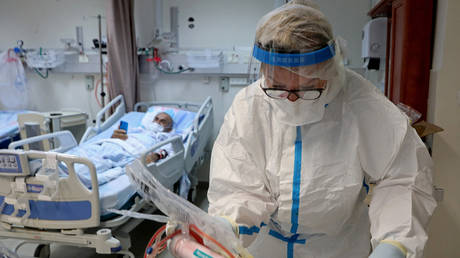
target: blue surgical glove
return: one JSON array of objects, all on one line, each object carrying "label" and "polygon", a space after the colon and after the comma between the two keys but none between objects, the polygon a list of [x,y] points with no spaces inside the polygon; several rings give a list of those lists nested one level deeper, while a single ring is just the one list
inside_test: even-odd
[{"label": "blue surgical glove", "polygon": [[373,251],[369,257],[370,258],[405,258],[406,256],[406,251],[404,247],[399,243],[395,241],[391,241],[385,242],[385,240],[381,242],[380,242],[376,248]]}]

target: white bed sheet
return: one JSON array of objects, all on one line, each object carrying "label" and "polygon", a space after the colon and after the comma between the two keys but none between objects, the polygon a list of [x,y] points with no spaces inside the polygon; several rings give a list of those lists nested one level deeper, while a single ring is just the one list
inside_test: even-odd
[{"label": "white bed sheet", "polygon": [[107,183],[100,186],[99,190],[101,213],[102,217],[103,216],[111,213],[105,210],[111,208],[115,209],[119,209],[123,207],[130,199],[136,192],[136,187],[130,183],[128,176],[124,174],[119,177]]}]

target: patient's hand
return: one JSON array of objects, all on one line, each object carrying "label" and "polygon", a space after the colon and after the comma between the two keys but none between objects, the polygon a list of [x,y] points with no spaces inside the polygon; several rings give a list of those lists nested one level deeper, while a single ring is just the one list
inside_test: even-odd
[{"label": "patient's hand", "polygon": [[119,129],[115,129],[111,137],[111,138],[115,138],[119,139],[124,140],[128,139],[128,136],[125,130]]},{"label": "patient's hand", "polygon": [[157,162],[158,160],[166,158],[168,156],[168,152],[166,150],[162,149],[157,153],[154,152],[150,153],[147,154],[145,160],[146,158],[146,163],[148,164],[153,162]]},{"label": "patient's hand", "polygon": [[157,153],[150,153],[146,155],[146,162],[147,164],[158,161],[160,157],[159,156]]}]

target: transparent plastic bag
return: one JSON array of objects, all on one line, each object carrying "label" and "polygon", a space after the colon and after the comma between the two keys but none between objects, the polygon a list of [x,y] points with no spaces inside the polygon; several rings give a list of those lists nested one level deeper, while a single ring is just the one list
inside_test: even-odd
[{"label": "transparent plastic bag", "polygon": [[182,198],[187,199],[188,199],[188,194],[190,190],[191,184],[191,182],[186,172],[184,171],[182,176],[180,180],[179,194]]},{"label": "transparent plastic bag", "polygon": [[402,103],[398,103],[397,106],[400,110],[408,116],[409,120],[411,125],[418,121],[420,118],[421,117],[421,113],[409,106]]},{"label": "transparent plastic bag", "polygon": [[26,79],[24,69],[22,63],[20,59],[12,49],[11,49],[0,54],[0,109],[16,110],[25,109],[27,108],[27,94]]},{"label": "transparent plastic bag", "polygon": [[[139,188],[139,192],[145,199],[150,201],[156,205],[161,211],[169,217],[170,221],[175,221],[184,226],[182,228],[183,232],[188,232],[188,225],[193,224],[208,235],[212,237],[220,243],[232,253],[246,257],[251,257],[242,245],[240,240],[236,237],[233,231],[220,219],[210,215],[196,206],[165,188],[142,164],[139,160],[135,160],[134,162],[126,167],[126,172],[133,184]],[[219,250],[219,247],[210,242],[205,244],[215,250]]]}]

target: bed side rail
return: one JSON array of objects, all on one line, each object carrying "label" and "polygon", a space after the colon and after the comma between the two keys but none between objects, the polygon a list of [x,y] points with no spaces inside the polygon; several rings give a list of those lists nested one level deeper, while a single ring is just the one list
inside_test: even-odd
[{"label": "bed side rail", "polygon": [[17,149],[21,147],[24,148],[24,146],[33,143],[40,142],[46,140],[51,141],[54,148],[49,151],[61,153],[67,151],[76,146],[77,146],[77,142],[71,132],[66,130],[48,134],[36,136],[34,137],[28,138],[10,143],[8,149]]},{"label": "bed side rail", "polygon": [[[96,122],[95,126],[88,127],[85,133],[80,141],[80,143],[84,142],[96,134],[100,132],[105,130],[111,126],[123,116],[126,112],[126,108],[123,96],[119,95],[111,101],[102,109],[97,113],[96,118]],[[115,107],[116,103],[118,105],[112,115],[103,121],[104,116],[111,108]]]},{"label": "bed side rail", "polygon": [[[148,150],[143,153],[139,159],[146,168],[166,187],[170,187],[179,180],[181,176],[184,169],[184,147],[182,141],[182,137],[178,135],[161,142],[153,146]],[[168,144],[172,144],[173,153],[171,153],[164,159],[160,160],[156,162],[148,163],[146,159],[149,154],[162,147]]]},{"label": "bed side rail", "polygon": [[[26,155],[25,162],[37,159],[42,159],[42,166],[48,167],[48,169],[40,170],[31,176],[16,176],[14,179],[15,184],[11,184],[9,193],[3,196],[2,209],[0,209],[0,220],[5,223],[37,228],[50,229],[64,229],[87,228],[98,226],[100,223],[100,215],[99,192],[96,170],[92,162],[85,158],[52,152],[11,150],[0,150],[0,154],[5,154]],[[90,175],[92,187],[90,191],[80,180],[75,171],[75,164],[82,164],[88,167]],[[58,163],[67,167],[68,177],[63,177],[59,176]],[[67,211],[67,213],[57,213],[52,209]],[[14,210],[12,214],[4,213],[7,209]],[[22,215],[16,216],[21,210],[25,211]]]},{"label": "bed side rail", "polygon": [[210,96],[208,96],[200,107],[200,108],[198,111],[193,123],[193,130],[197,131],[200,129],[199,125],[200,117],[204,116],[203,119],[203,125],[205,121],[204,120],[209,118],[211,113],[213,109],[213,105],[212,100]]},{"label": "bed side rail", "polygon": [[187,134],[187,141],[184,143],[185,147],[185,169],[188,173],[191,171],[196,162],[202,154],[206,145],[212,136],[213,122],[213,105],[211,97],[208,97],[203,103],[198,111],[193,123],[193,127],[191,131]]},{"label": "bed side rail", "polygon": [[136,103],[134,107],[134,111],[141,112],[145,112],[149,107],[154,106],[168,106],[175,107],[177,108],[195,112],[200,108],[202,104],[200,103],[187,102],[183,102],[177,101],[179,102],[167,101],[152,101],[150,102],[140,102]]},{"label": "bed side rail", "polygon": [[151,147],[141,155],[140,159],[144,165],[148,165],[147,160],[146,162],[147,155],[164,146],[170,143],[172,144],[172,146],[174,153],[170,155],[163,160],[157,163],[159,163],[162,161],[164,162],[176,156],[178,156],[183,155],[184,151],[184,148],[182,142],[182,137],[178,135],[165,140],[160,142]]}]

